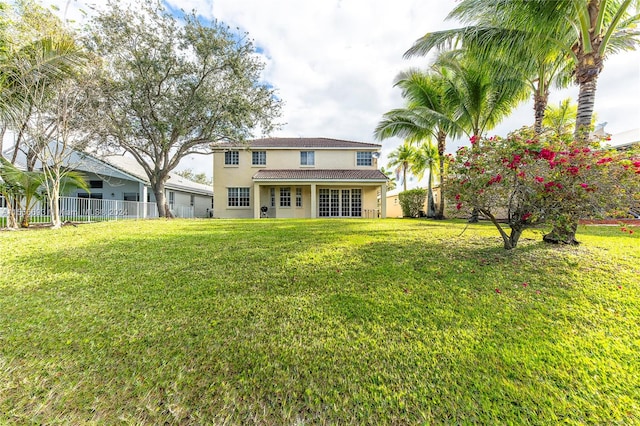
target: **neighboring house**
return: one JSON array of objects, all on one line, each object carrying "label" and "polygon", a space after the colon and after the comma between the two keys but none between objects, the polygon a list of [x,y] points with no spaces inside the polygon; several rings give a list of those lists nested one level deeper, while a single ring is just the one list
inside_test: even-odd
[{"label": "neighboring house", "polygon": [[[144,170],[134,159],[123,155],[110,155],[98,156],[82,152],[73,152],[66,163],[68,167],[83,173],[90,190],[76,189],[64,195],[80,198],[106,200],[133,201],[155,203],[156,199]],[[211,186],[190,181],[175,173],[170,173],[170,177],[165,186],[165,195],[171,211],[178,217],[211,217],[213,209],[213,190]],[[18,159],[17,163],[24,165],[24,153]]]},{"label": "neighboring house", "polygon": [[387,177],[377,169],[381,146],[377,144],[322,138],[269,138],[234,144],[224,143],[212,145],[214,169],[214,191],[216,198],[213,217],[224,218],[306,218],[329,217],[385,217],[385,205],[378,207],[378,194],[385,198]]},{"label": "neighboring house", "polygon": [[[405,190],[402,188],[397,188],[392,191],[389,191],[386,196],[386,207],[387,217],[394,218],[399,218],[403,217],[403,213],[399,199],[399,194]],[[433,190],[434,203],[437,209],[438,204],[440,195],[440,190],[439,186],[435,186],[431,189]],[[426,190],[426,188],[421,185],[421,182],[418,182],[419,185],[414,185],[407,189],[414,189],[421,188]],[[428,201],[426,197],[425,200],[422,211],[426,213],[428,209]]]},{"label": "neighboring house", "polygon": [[630,149],[634,147],[640,147],[640,128],[630,130],[612,135],[610,136],[611,140],[607,144],[614,148],[620,150],[625,150]]},{"label": "neighboring house", "polygon": [[[121,155],[107,155],[99,157],[84,153],[76,153],[70,161],[74,169],[83,172],[90,188],[90,193],[80,189],[76,190],[70,195],[82,198],[149,202],[154,204],[156,200],[144,169],[134,159]],[[213,206],[213,190],[211,186],[193,182],[175,173],[170,173],[170,177],[165,186],[165,196],[170,209],[179,216],[186,216],[176,210],[193,207],[193,217],[210,217]]]}]

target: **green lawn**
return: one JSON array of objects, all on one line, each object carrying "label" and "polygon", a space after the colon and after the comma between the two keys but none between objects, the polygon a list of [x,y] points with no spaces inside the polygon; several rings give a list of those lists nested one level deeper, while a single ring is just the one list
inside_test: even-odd
[{"label": "green lawn", "polygon": [[423,423],[640,424],[640,231],[629,236],[615,227],[580,228],[580,247],[545,246],[539,233],[526,233],[516,252],[503,252],[497,232],[489,225],[472,225],[460,237],[464,223],[415,220],[264,220],[238,221],[157,220],[90,224],[62,229],[0,232],[0,423],[37,424],[162,424],[418,424]]}]

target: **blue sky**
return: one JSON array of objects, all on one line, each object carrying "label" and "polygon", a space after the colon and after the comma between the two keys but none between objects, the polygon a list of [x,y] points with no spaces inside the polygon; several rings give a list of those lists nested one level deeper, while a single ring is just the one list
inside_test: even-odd
[{"label": "blue sky", "polygon": [[[455,27],[456,23],[443,21],[455,4],[455,0],[282,0],[164,0],[174,10],[196,10],[207,19],[215,18],[249,33],[266,63],[264,78],[278,90],[278,94],[285,102],[281,121],[285,125],[272,136],[327,137],[372,142],[374,129],[384,112],[402,105],[399,91],[393,88],[393,80],[399,72],[411,67],[426,67],[431,58],[404,60],[402,56],[415,40],[427,32]],[[607,121],[606,131],[613,134],[640,127],[640,51],[623,53],[608,58],[598,82],[598,94],[595,107],[600,122]],[[533,105],[529,102],[520,106],[511,116],[489,134],[505,135],[510,131],[533,122]],[[210,159],[193,157],[181,165],[211,174]],[[69,0],[68,18],[83,20],[78,8],[85,8],[92,0]],[[551,104],[568,97],[577,98],[577,86],[551,93]],[[382,164],[386,164],[386,157],[401,141],[391,139],[383,142]],[[68,0],[46,0],[64,10]],[[448,151],[453,152],[465,141],[449,142]]]}]

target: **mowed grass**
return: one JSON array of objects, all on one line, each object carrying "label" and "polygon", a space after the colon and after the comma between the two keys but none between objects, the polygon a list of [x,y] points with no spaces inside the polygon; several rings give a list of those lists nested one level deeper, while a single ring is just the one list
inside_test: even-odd
[{"label": "mowed grass", "polygon": [[495,230],[489,225],[472,225],[461,236],[465,223],[416,220],[332,220],[158,221],[96,223],[60,229],[0,233],[0,423],[35,424],[458,424],[474,423],[493,424],[639,424],[640,406],[640,231],[629,236],[615,227],[586,227],[579,230],[580,247],[544,246],[538,233],[526,233],[517,251],[505,252]]}]

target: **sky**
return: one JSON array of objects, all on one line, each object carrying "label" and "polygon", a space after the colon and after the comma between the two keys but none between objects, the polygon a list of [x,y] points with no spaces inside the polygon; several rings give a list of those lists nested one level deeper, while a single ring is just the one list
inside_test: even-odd
[{"label": "sky", "polygon": [[[451,0],[164,0],[170,7],[189,11],[195,10],[206,19],[216,19],[248,33],[258,48],[266,65],[263,78],[275,88],[279,97],[284,101],[281,128],[270,135],[276,137],[322,137],[381,143],[382,147],[381,165],[386,165],[388,154],[402,142],[396,138],[380,141],[374,139],[373,132],[385,111],[404,106],[399,90],[393,87],[394,78],[402,71],[412,67],[427,68],[433,56],[406,60],[402,56],[415,40],[428,32],[457,27],[457,22],[444,20],[457,1]],[[606,131],[614,135],[640,127],[640,51],[622,53],[609,57],[599,78],[595,109],[599,122],[607,122]],[[487,133],[505,136],[510,131],[533,123],[533,103],[523,104],[497,127]],[[95,2],[90,0],[44,0],[44,4],[55,4],[68,19],[82,22],[83,16],[77,11]],[[189,168],[212,175],[211,157],[191,156],[182,162],[178,169]],[[566,97],[577,99],[577,85],[568,89],[551,91],[550,104],[557,104]],[[447,152],[453,152],[466,141],[448,141]]]}]

